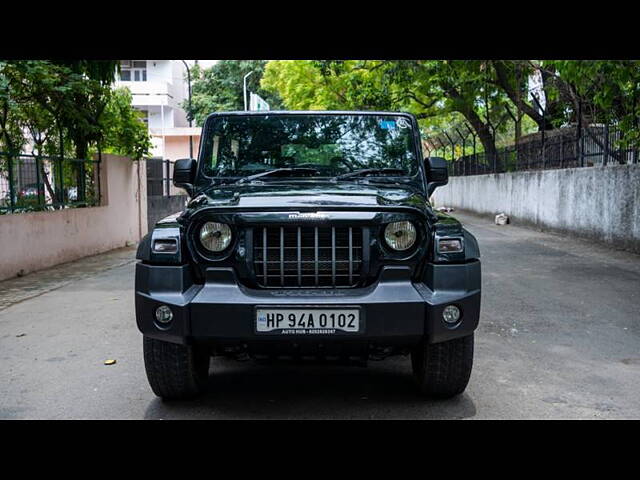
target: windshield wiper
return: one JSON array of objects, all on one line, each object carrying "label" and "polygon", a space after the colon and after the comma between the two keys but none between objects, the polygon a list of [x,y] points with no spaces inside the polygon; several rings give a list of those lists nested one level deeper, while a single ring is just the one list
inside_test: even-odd
[{"label": "windshield wiper", "polygon": [[244,177],[238,180],[236,184],[246,183],[262,177],[271,175],[275,174],[285,176],[292,174],[298,173],[321,174],[317,169],[308,167],[293,167],[291,168],[278,168],[255,174]]},{"label": "windshield wiper", "polygon": [[337,180],[354,177],[366,175],[375,173],[382,174],[390,174],[388,175],[397,174],[405,174],[405,170],[397,168],[369,168],[365,169],[361,169],[346,173],[333,177],[333,180]]}]

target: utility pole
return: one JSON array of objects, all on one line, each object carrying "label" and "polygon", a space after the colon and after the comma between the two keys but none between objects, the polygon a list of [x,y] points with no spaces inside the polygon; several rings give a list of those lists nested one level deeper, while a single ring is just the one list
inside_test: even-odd
[{"label": "utility pole", "polygon": [[516,153],[518,144],[519,145],[522,134],[522,114],[520,109],[521,93],[521,80],[522,68],[519,62],[515,65],[516,71],[516,100],[517,98],[516,107],[515,130],[515,135]]},{"label": "utility pole", "polygon": [[[191,79],[190,70],[188,65],[185,60],[181,60],[185,66],[187,72],[188,82],[188,101],[189,111],[187,116],[190,129],[192,126],[192,113],[191,92],[192,94],[191,87]],[[189,153],[190,157],[188,158],[193,158],[193,139],[191,133],[189,136]]]},{"label": "utility pole", "polygon": [[246,81],[247,83],[247,78],[253,73],[255,72],[251,71],[250,72],[246,74],[243,78],[243,90],[244,106],[244,110],[246,111],[248,110],[247,105],[247,86]]},{"label": "utility pole", "polygon": [[[191,114],[191,73],[189,70],[189,66],[185,60],[181,60],[187,70],[187,82],[189,85],[189,112],[187,115],[187,120],[189,120],[189,128],[191,128],[191,121],[192,123]],[[189,134],[189,158],[193,158],[193,135]],[[197,59],[196,62],[197,64]]]}]

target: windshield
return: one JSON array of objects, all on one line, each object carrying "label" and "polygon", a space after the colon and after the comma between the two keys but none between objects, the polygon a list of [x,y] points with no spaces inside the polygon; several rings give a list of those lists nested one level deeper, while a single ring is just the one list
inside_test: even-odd
[{"label": "windshield", "polygon": [[[412,124],[406,116],[394,115],[320,114],[299,115],[268,114],[264,115],[236,115],[212,117],[207,123],[201,160],[203,173],[210,177],[243,177],[280,168],[310,167],[298,176],[309,176],[332,177],[359,170],[370,169],[393,169],[385,171],[362,173],[398,177],[414,177],[418,172],[419,167]],[[297,170],[288,175],[295,179]],[[267,180],[271,177],[264,176],[259,180]]]}]

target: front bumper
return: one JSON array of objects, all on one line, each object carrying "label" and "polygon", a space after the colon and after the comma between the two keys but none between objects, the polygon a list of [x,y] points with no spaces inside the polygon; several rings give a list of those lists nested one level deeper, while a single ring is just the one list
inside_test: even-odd
[{"label": "front bumper", "polygon": [[[423,282],[412,282],[409,267],[395,266],[384,266],[378,282],[368,288],[328,290],[255,290],[246,288],[238,282],[232,268],[208,268],[204,284],[192,284],[189,266],[161,266],[141,263],[136,264],[136,286],[135,301],[137,325],[140,331],[147,336],[176,343],[206,342],[218,346],[240,345],[289,344],[293,342],[334,343],[385,346],[411,347],[426,338],[429,343],[437,343],[468,335],[477,328],[480,309],[480,262],[476,260],[465,264],[428,265]],[[331,336],[262,335],[254,333],[255,307],[260,306],[300,306],[337,307],[359,305],[365,327],[363,333]],[[462,316],[458,325],[450,328],[442,319],[442,311],[448,304],[455,304],[462,310]],[[172,309],[174,317],[168,328],[159,328],[154,319],[155,308],[164,304]]]}]

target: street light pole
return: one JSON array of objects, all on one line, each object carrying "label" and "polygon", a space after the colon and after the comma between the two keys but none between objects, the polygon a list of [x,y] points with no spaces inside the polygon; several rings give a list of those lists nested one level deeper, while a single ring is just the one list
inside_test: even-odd
[{"label": "street light pole", "polygon": [[[188,101],[189,111],[187,116],[190,129],[192,126],[192,113],[191,92],[192,94],[191,87],[191,79],[190,70],[188,65],[185,60],[181,60],[185,66],[187,71],[188,83]],[[191,133],[189,136],[189,152],[190,158],[193,158],[193,139]]]},{"label": "street light pole", "polygon": [[246,74],[243,78],[243,90],[244,106],[244,110],[247,111],[247,97],[246,92],[247,94],[247,89],[246,82],[248,77],[253,73],[255,72],[251,71],[250,72]]}]

